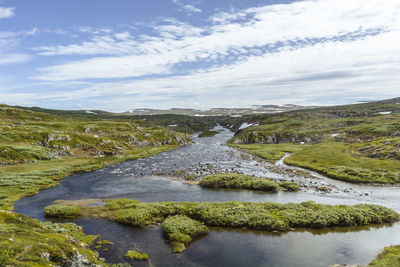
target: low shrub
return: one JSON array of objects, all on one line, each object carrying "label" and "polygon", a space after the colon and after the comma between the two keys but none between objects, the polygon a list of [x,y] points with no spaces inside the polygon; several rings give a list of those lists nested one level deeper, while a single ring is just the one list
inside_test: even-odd
[{"label": "low shrub", "polygon": [[286,181],[284,182],[279,183],[279,185],[282,189],[283,188],[288,191],[298,191],[299,189],[299,185],[297,183],[293,182]]},{"label": "low shrub", "polygon": [[130,250],[131,251],[127,251],[127,253],[125,255],[126,258],[131,259],[142,261],[147,261],[149,258],[148,254],[144,253],[140,253],[136,251]]},{"label": "low shrub", "polygon": [[380,267],[395,266],[399,266],[400,264],[400,245],[396,245],[398,246],[393,246],[385,247],[383,251],[367,266],[369,267]]},{"label": "low shrub", "polygon": [[176,216],[171,216],[165,219],[165,220],[162,224],[162,228],[164,233],[169,241],[173,249],[173,252],[182,252],[189,243],[192,242],[193,238],[203,235],[207,234],[208,228],[200,222],[183,215],[174,215]]},{"label": "low shrub", "polygon": [[226,173],[224,174],[220,174],[203,177],[199,184],[204,187],[215,188],[225,188],[246,189],[262,191],[277,191],[279,187],[278,184],[268,179],[262,178],[258,178],[251,176],[242,174],[234,173]]},{"label": "low shrub", "polygon": [[71,218],[80,216],[82,214],[82,210],[78,207],[73,206],[61,205],[50,205],[52,206],[47,206],[44,211],[46,216],[48,217],[63,218]]}]

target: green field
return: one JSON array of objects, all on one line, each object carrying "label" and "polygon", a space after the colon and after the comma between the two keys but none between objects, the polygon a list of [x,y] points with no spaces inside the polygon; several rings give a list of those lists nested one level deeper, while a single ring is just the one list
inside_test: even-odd
[{"label": "green field", "polygon": [[372,183],[395,184],[400,182],[400,161],[393,159],[376,159],[363,156],[356,152],[362,144],[357,143],[353,144],[332,141],[306,145],[290,144],[273,144],[269,145],[263,144],[239,145],[237,144],[232,146],[239,148],[244,149],[255,155],[265,159],[270,162],[274,162],[283,157],[286,152],[292,153],[289,157],[285,158],[284,162],[289,165],[293,165],[313,170],[332,178],[355,183]]}]

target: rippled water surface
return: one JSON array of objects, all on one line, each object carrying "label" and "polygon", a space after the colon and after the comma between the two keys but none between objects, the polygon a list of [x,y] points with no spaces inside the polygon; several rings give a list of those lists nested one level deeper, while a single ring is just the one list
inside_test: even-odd
[{"label": "rippled water surface", "polygon": [[[36,195],[22,199],[15,204],[16,211],[44,221],[43,208],[58,199],[115,198],[129,198],[146,202],[163,201],[223,201],[236,200],[260,202],[271,201],[284,203],[312,200],[320,203],[340,204],[372,203],[391,207],[400,213],[400,196],[398,187],[381,187],[354,185],[330,179],[315,173],[302,175],[295,171],[300,168],[286,166],[282,161],[274,165],[254,158],[248,154],[223,145],[233,135],[227,129],[214,137],[200,139],[195,137],[192,145],[150,157],[122,163],[89,173],[73,175],[61,181],[60,185],[43,191]],[[99,219],[83,218],[73,221],[84,227],[84,231],[89,234],[100,234],[102,238],[115,242],[108,252],[100,252],[101,256],[112,262],[123,262],[125,251],[133,249],[144,251],[149,254],[151,260],[147,263],[139,263],[139,265],[164,266],[326,266],[338,263],[367,264],[385,245],[400,244],[400,224],[388,225],[377,228],[338,228],[333,231],[297,231],[278,235],[273,233],[212,228],[207,236],[193,243],[182,254],[172,254],[159,226],[151,226],[144,229],[135,228]],[[295,192],[262,193],[243,190],[219,190],[203,189],[196,185],[189,185],[173,179],[182,170],[201,176],[214,172],[237,171],[262,177],[284,180],[297,180],[302,186],[302,190]],[[327,193],[318,191],[320,186],[332,188],[331,192]]]}]

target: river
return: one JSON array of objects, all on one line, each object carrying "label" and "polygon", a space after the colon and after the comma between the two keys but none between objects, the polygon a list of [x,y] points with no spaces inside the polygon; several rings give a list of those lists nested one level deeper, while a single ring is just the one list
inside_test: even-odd
[{"label": "river", "polygon": [[[203,138],[193,137],[193,144],[167,152],[146,158],[125,162],[88,173],[73,175],[62,180],[58,186],[41,191],[36,195],[24,198],[15,203],[15,211],[44,221],[43,208],[58,199],[71,200],[93,198],[129,198],[145,202],[168,201],[227,201],[234,200],[260,202],[270,201],[283,203],[313,200],[319,203],[332,204],[346,204],[369,203],[383,205],[400,212],[400,196],[398,187],[382,187],[350,184],[325,177],[316,173],[285,165],[281,160],[274,165],[254,157],[242,151],[226,146],[226,141],[234,135],[228,129],[216,128],[222,132],[213,137]],[[296,231],[279,234],[266,232],[211,228],[208,235],[190,245],[183,253],[173,254],[158,225],[141,229],[93,218],[80,218],[72,221],[82,227],[87,234],[100,234],[102,239],[107,239],[114,243],[108,252],[100,251],[100,255],[110,262],[123,262],[125,251],[134,249],[148,253],[150,258],[148,262],[135,262],[135,266],[291,266],[325,267],[334,264],[368,264],[383,247],[394,244],[400,244],[400,223],[375,227],[337,228],[326,231]],[[295,180],[301,184],[301,190],[297,192],[264,193],[245,190],[204,189],[197,185],[186,184],[177,178],[182,171],[200,176],[213,173],[233,171],[280,180]],[[330,188],[329,192],[319,190],[320,186]]]}]

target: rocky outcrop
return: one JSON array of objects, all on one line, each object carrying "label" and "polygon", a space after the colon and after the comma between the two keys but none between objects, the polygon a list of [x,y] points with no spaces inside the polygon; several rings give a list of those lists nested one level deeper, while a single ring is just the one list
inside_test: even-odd
[{"label": "rocky outcrop", "polygon": [[61,267],[101,267],[101,265],[94,264],[89,261],[86,257],[78,252],[76,252],[76,254],[71,257],[70,260],[68,260],[61,265]]},{"label": "rocky outcrop", "polygon": [[269,134],[264,132],[252,131],[244,132],[240,133],[234,137],[232,143],[237,144],[250,144],[254,143],[267,144],[292,143],[312,143],[317,142],[321,137],[317,135],[307,136],[303,134],[287,133],[277,133]]}]

